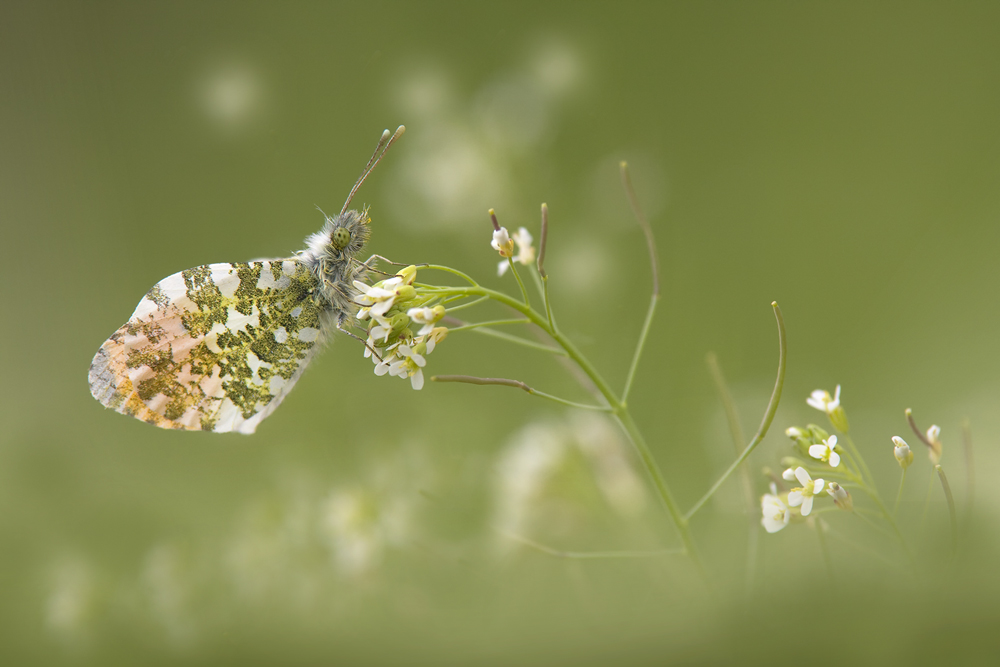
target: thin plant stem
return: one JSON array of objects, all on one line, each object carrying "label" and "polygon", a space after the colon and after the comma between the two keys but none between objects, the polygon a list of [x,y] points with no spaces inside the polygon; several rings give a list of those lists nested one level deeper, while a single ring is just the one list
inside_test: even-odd
[{"label": "thin plant stem", "polygon": [[935,468],[941,483],[947,502],[949,510],[951,525],[951,531],[953,550],[957,550],[958,536],[958,531],[957,518],[954,500],[947,478],[941,465],[937,464]]},{"label": "thin plant stem", "polygon": [[[488,300],[488,297],[482,297],[448,308],[449,313],[452,313],[456,311],[471,307]],[[451,300],[447,299],[441,302],[442,304],[446,304]],[[456,300],[465,297],[455,297]]]},{"label": "thin plant stem", "polygon": [[466,330],[470,330],[482,327],[486,327],[517,324],[531,324],[530,320],[523,318],[519,319],[496,320],[466,324],[461,325],[453,328],[449,328],[449,333]]},{"label": "thin plant stem", "polygon": [[892,514],[894,518],[897,514],[899,506],[906,477],[906,471],[905,467],[902,471],[900,482]]},{"label": "thin plant stem", "polygon": [[576,408],[604,412],[611,412],[610,407],[585,404],[567,400],[562,398],[533,388],[521,381],[503,378],[486,378],[464,375],[441,375],[432,376],[431,380],[438,382],[458,382],[479,385],[493,385],[508,386],[521,389],[527,393],[534,395],[568,406]]},{"label": "thin plant stem", "polygon": [[498,529],[498,533],[511,540],[532,548],[546,554],[560,558],[575,559],[602,559],[625,558],[651,558],[676,555],[684,555],[684,549],[632,550],[583,552],[559,550],[522,536]]},{"label": "thin plant stem", "polygon": [[508,264],[517,282],[520,289],[525,307],[530,308],[530,302],[528,293],[522,280],[511,257],[507,257]]},{"label": "thin plant stem", "polygon": [[[491,329],[487,327],[479,327],[475,328],[469,327],[470,331],[500,339],[529,348],[546,352],[559,356],[568,356],[565,350],[558,347],[547,345],[516,336],[508,333]],[[467,327],[467,323],[456,319],[459,324],[455,327],[448,330],[453,331]],[[532,322],[530,319],[526,322]]]},{"label": "thin plant stem", "polygon": [[[739,455],[745,439],[735,404],[719,365],[717,357],[714,353],[709,353],[706,358],[707,364],[726,414],[732,441],[736,454]],[[756,555],[759,529],[754,511],[755,507],[753,487],[748,466],[745,462],[740,468],[740,472],[746,505],[747,516],[749,520],[746,571],[746,590],[748,596],[752,593],[756,567]]]},{"label": "thin plant stem", "polygon": [[544,263],[547,247],[548,221],[548,208],[546,203],[541,203],[541,210],[540,237],[539,249],[536,266],[539,275],[544,279],[547,277],[544,267]]},{"label": "thin plant stem", "polygon": [[557,330],[552,310],[548,284],[548,276],[546,275],[541,278],[543,286],[543,298],[546,309],[546,315],[548,320],[549,326],[553,331]]},{"label": "thin plant stem", "polygon": [[623,391],[622,396],[622,402],[626,401],[630,392],[639,364],[652,323],[659,298],[659,294],[653,294],[649,304],[636,348],[634,352]]},{"label": "thin plant stem", "polygon": [[622,403],[627,401],[651,325],[660,295],[659,263],[652,229],[639,204],[633,187],[627,162],[623,161],[619,164],[623,187],[634,216],[642,229],[647,245],[651,269],[652,289],[650,303],[633,357],[622,394]]},{"label": "thin plant stem", "polygon": [[681,512],[651,452],[623,402],[618,398],[605,380],[576,346],[559,331],[549,326],[547,319],[523,303],[517,301],[506,294],[480,286],[449,288],[449,293],[473,296],[487,296],[520,312],[542,329],[559,345],[591,381],[607,402],[612,413],[636,450],[644,468],[651,479],[663,505],[673,521],[688,554],[706,585],[711,585],[706,569],[696,549],[687,521]]},{"label": "thin plant stem", "polygon": [[447,266],[431,264],[427,264],[420,267],[435,270],[436,270],[452,274],[457,276],[468,282],[471,286],[478,286],[478,283],[468,275],[460,271]]},{"label": "thin plant stem", "polygon": [[751,441],[741,454],[708,491],[684,516],[684,520],[689,520],[712,496],[728,478],[748,457],[765,436],[773,420],[782,392],[785,374],[787,349],[784,323],[780,308],[776,301],[771,303],[778,324],[779,346],[779,359],[777,377],[768,405],[759,428]]},{"label": "thin plant stem", "polygon": [[844,438],[852,455],[856,465],[860,466],[859,470],[862,474],[862,477],[869,483],[874,484],[874,479],[864,459],[861,455],[854,442],[852,437],[847,433],[845,433]]},{"label": "thin plant stem", "polygon": [[652,272],[652,291],[654,298],[658,298],[660,293],[659,274],[659,263],[652,229],[642,211],[635,194],[630,175],[627,162],[623,161],[620,164],[620,171],[623,185],[628,201],[637,220],[646,238]]}]

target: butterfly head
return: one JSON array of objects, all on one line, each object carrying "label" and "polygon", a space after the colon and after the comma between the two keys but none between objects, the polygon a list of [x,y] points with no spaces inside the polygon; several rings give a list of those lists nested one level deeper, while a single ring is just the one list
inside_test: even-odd
[{"label": "butterfly head", "polygon": [[327,217],[325,225],[319,232],[312,235],[307,239],[307,248],[313,256],[325,257],[329,260],[341,260],[347,257],[352,257],[361,251],[369,239],[370,235],[370,219],[367,208],[361,211],[349,210],[334,217]]}]

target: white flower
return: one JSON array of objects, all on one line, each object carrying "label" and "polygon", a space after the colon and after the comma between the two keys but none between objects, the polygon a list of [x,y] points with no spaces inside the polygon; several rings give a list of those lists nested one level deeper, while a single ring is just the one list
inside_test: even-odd
[{"label": "white flower", "polygon": [[501,227],[494,231],[491,244],[494,249],[497,250],[502,257],[508,257],[512,255],[514,246],[514,242],[510,237],[505,227]]},{"label": "white flower", "polygon": [[[521,227],[518,231],[512,238],[518,247],[519,253],[510,258],[514,261],[518,262],[523,265],[527,265],[531,263],[535,260],[535,250],[532,245],[533,239],[531,235],[526,228]],[[509,262],[503,261],[498,263],[498,275],[503,276],[509,267]]]},{"label": "white flower", "polygon": [[795,471],[792,467],[787,469],[782,472],[782,478],[787,481],[793,482],[796,481]]},{"label": "white flower", "polygon": [[359,281],[354,281],[353,285],[360,293],[354,297],[354,302],[363,307],[359,311],[357,316],[359,320],[365,320],[370,316],[385,327],[390,327],[385,315],[393,305],[398,293],[398,289],[403,285],[403,278],[397,276],[375,284],[371,286]]},{"label": "white flower", "polygon": [[802,467],[798,467],[794,473],[796,478],[802,485],[791,490],[788,495],[788,505],[792,507],[796,507],[801,505],[801,512],[802,516],[808,516],[811,512],[813,504],[813,497],[822,491],[826,482],[822,479],[812,480],[807,471]]},{"label": "white flower", "polygon": [[805,435],[802,430],[796,427],[789,427],[785,432],[786,436],[793,440],[797,440]]},{"label": "white flower", "polygon": [[788,508],[780,499],[777,495],[775,485],[771,484],[771,493],[764,494],[761,501],[762,513],[763,514],[761,523],[768,533],[774,533],[779,531],[789,524],[790,516],[790,512]]},{"label": "white flower", "polygon": [[849,425],[844,408],[841,405],[840,400],[841,386],[837,384],[834,395],[831,399],[829,392],[818,389],[813,391],[807,401],[808,405],[826,413],[832,425],[842,432],[846,433],[849,429]]},{"label": "white flower", "polygon": [[422,369],[426,364],[426,359],[421,355],[408,346],[400,344],[395,351],[397,356],[395,360],[389,364],[388,373],[393,376],[410,378],[413,389],[418,391],[422,388],[424,380],[423,376]]},{"label": "white flower", "polygon": [[827,440],[823,440],[821,444],[815,444],[810,446],[808,452],[810,457],[828,463],[832,467],[837,467],[840,462],[840,456],[835,450],[837,443],[837,435],[831,435]]},{"label": "white flower", "polygon": [[807,404],[819,410],[825,412],[829,417],[840,405],[840,394],[841,388],[838,384],[835,390],[835,394],[832,399],[828,391],[818,389],[813,391],[807,400]]},{"label": "white flower", "polygon": [[412,308],[407,311],[408,317],[413,321],[424,326],[417,332],[417,336],[422,336],[431,332],[434,328],[434,324],[440,320],[444,315],[446,311],[445,307],[441,305],[432,307]]},{"label": "white flower", "polygon": [[894,444],[894,455],[897,461],[903,470],[909,467],[913,460],[914,455],[908,444],[901,438],[897,436],[893,436],[891,439]]}]

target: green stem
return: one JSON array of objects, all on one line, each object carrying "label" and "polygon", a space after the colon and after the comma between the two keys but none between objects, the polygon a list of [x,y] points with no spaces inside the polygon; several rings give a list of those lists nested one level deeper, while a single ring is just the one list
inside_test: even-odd
[{"label": "green stem", "polygon": [[[610,411],[615,417],[637,452],[642,463],[653,483],[661,502],[674,522],[685,548],[705,582],[709,583],[707,572],[695,547],[686,519],[682,514],[649,448],[630,415],[625,404],[619,399],[604,379],[571,341],[555,328],[549,326],[547,319],[532,309],[527,304],[519,302],[505,294],[479,286],[473,287],[451,288],[447,291],[457,294],[462,293],[477,296],[487,296],[520,312],[542,329],[565,350],[567,354],[587,376],[609,404]],[[780,325],[780,313],[775,302],[775,308]],[[783,381],[783,362],[781,368]]]},{"label": "green stem", "polygon": [[857,465],[859,465],[864,479],[871,484],[874,484],[874,479],[864,459],[854,443],[853,439],[849,434],[845,433],[844,438],[846,441],[849,449]]},{"label": "green stem", "polygon": [[449,328],[449,333],[466,330],[470,330],[482,327],[486,327],[515,324],[529,324],[531,321],[527,319],[509,319],[507,320],[497,320],[467,324],[464,324],[457,327]]},{"label": "green stem", "polygon": [[468,275],[460,271],[447,266],[430,264],[420,266],[427,269],[436,270],[452,274],[457,276],[468,282],[470,285],[478,287],[478,283]]},{"label": "green stem", "polygon": [[751,441],[737,459],[699,501],[684,515],[684,519],[688,520],[704,505],[729,477],[748,457],[765,436],[773,420],[781,396],[785,374],[787,349],[784,323],[780,308],[776,302],[772,302],[772,307],[777,321],[779,337],[779,358],[777,378],[770,400],[759,428]]},{"label": "green stem", "polygon": [[622,395],[622,401],[626,402],[631,389],[651,326],[659,298],[659,294],[652,294],[640,335],[630,366]]},{"label": "green stem", "polygon": [[489,336],[503,340],[529,348],[550,353],[564,357],[568,356],[565,350],[522,338],[505,332],[493,330],[489,328],[475,328],[471,330],[475,333]]},{"label": "green stem", "polygon": [[902,494],[904,484],[906,476],[906,471],[905,467],[902,471],[899,487],[896,498],[892,515],[894,518],[897,514]]},{"label": "green stem", "polygon": [[[447,308],[448,312],[452,313],[456,311],[471,307],[488,300],[488,297],[480,297],[480,298],[469,301],[456,306]],[[458,296],[451,299],[446,299],[441,302],[442,304],[446,305],[452,300],[459,300],[466,297]]]},{"label": "green stem", "polygon": [[521,291],[525,307],[530,308],[530,302],[527,290],[516,268],[512,258],[508,257],[507,260],[510,268],[515,277]]},{"label": "green stem", "polygon": [[953,549],[957,549],[958,536],[957,525],[957,518],[954,499],[946,476],[940,464],[936,464],[935,468],[942,485],[949,509]]}]

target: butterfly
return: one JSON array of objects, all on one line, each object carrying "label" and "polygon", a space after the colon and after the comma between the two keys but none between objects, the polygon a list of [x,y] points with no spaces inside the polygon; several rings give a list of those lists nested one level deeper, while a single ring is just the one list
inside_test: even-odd
[{"label": "butterfly", "polygon": [[92,395],[105,406],[163,428],[252,434],[261,421],[277,408],[333,329],[345,330],[353,321],[355,289],[352,282],[364,279],[370,266],[355,259],[370,237],[368,210],[347,210],[357,190],[405,128],[401,125],[392,135],[385,129],[373,154],[349,194],[339,216],[327,217],[321,230],[306,239],[306,248],[290,258],[204,265],[170,275],[154,285],[141,300],[129,320],[105,341],[93,358],[88,375]]}]

